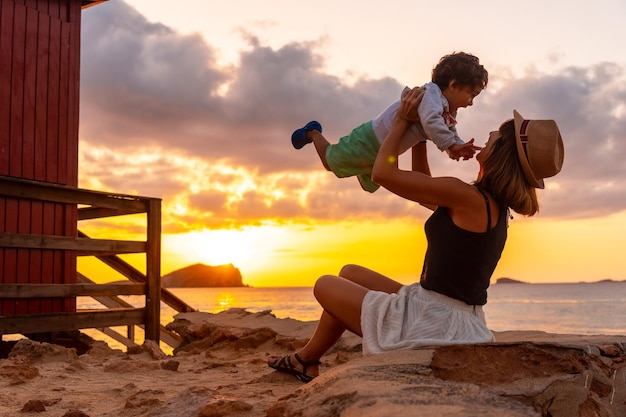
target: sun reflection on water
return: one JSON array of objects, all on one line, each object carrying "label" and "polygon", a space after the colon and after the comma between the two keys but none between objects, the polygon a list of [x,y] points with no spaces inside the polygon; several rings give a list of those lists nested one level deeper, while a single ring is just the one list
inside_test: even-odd
[{"label": "sun reflection on water", "polygon": [[227,308],[236,304],[236,299],[234,295],[232,293],[228,292],[222,292],[217,295],[217,304],[224,308]]}]

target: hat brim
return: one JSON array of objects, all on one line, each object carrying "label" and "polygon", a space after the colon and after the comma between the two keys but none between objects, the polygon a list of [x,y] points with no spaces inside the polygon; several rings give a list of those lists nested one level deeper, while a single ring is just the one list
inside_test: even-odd
[{"label": "hat brim", "polygon": [[524,120],[520,113],[513,109],[514,118],[514,122],[516,142],[519,160],[524,174],[530,185],[534,187],[543,189],[545,185],[543,179],[537,179],[534,174],[532,170],[525,150],[520,137],[520,129],[521,125]]}]

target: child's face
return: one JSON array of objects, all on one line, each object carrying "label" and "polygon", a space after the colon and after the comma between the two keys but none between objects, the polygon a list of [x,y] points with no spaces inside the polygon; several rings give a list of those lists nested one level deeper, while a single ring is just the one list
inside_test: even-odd
[{"label": "child's face", "polygon": [[455,112],[459,108],[464,108],[473,105],[473,99],[483,90],[479,87],[460,86],[454,81],[452,81],[447,89],[443,93],[449,103],[451,112]]}]

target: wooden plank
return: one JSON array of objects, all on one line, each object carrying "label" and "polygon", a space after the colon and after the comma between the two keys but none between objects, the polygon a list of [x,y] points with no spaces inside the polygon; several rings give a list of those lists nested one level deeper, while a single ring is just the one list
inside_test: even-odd
[{"label": "wooden plank", "polygon": [[[72,174],[72,181],[68,181],[68,165],[71,161],[72,170],[76,164],[72,161],[75,157],[78,161],[78,153],[74,151],[74,145],[78,146],[78,131],[74,130],[74,126],[68,127],[69,118],[73,116],[74,112],[73,106],[79,106],[78,100],[70,96],[70,83],[78,82],[79,77],[78,73],[71,68],[71,65],[75,65],[77,61],[70,62],[70,24],[65,21],[60,21],[59,72],[59,102],[58,141],[57,147],[58,151],[57,158],[58,163],[57,182],[60,184],[77,186],[77,180]],[[69,80],[70,74],[77,77],[75,79]],[[73,89],[71,93],[76,93]]]},{"label": "wooden plank", "polygon": [[[92,297],[96,300],[108,308],[132,308],[133,306],[129,303],[116,296],[110,296],[106,297]],[[167,329],[164,325],[160,325],[160,337],[161,341],[175,348],[181,344],[182,338],[176,333]],[[78,273],[77,281],[83,283],[94,283],[91,280],[82,274]],[[119,337],[124,337],[111,329],[97,329],[110,336],[111,336],[108,331],[115,333]],[[141,329],[145,327],[140,325]],[[127,340],[129,338],[123,338]],[[120,341],[116,338],[114,339]]]},{"label": "wooden plank", "polygon": [[100,328],[96,329],[120,343],[127,347],[134,347],[139,345],[129,338],[122,335],[116,331],[110,328]]},{"label": "wooden plank", "polygon": [[[56,298],[85,296],[94,297],[98,296],[105,297],[127,295],[145,295],[145,284],[123,283],[91,284],[79,283],[81,284],[0,284],[0,298]],[[117,307],[133,307],[130,304],[126,306],[114,306]]]},{"label": "wooden plank", "polygon": [[[53,269],[53,283],[62,284],[64,283],[65,264],[63,251],[59,250],[54,250]],[[64,206],[60,204],[55,204],[53,216],[54,230],[53,234],[57,236],[62,236],[64,232],[63,223],[63,218]],[[60,312],[65,311],[65,305],[63,301],[64,300],[54,299],[52,301],[52,310],[49,312]]]},{"label": "wooden plank", "polygon": [[[9,175],[9,161],[11,106],[11,74],[12,64],[11,59],[0,59],[0,108],[5,110],[0,112],[0,174],[5,175]],[[12,57],[13,15],[14,2],[0,1],[0,57]],[[6,259],[11,257],[11,250],[0,249],[0,282],[10,281],[7,276],[9,269]],[[0,231],[5,231],[7,200],[6,198],[0,198]],[[0,303],[0,314],[8,313],[12,313],[14,309],[14,300],[2,300]]]},{"label": "wooden plank", "polygon": [[49,12],[50,16],[57,18],[60,18],[60,0],[49,0]]},{"label": "wooden plank", "polygon": [[135,282],[144,283],[146,282],[146,276],[140,271],[117,256],[113,255],[106,255],[100,256],[96,255],[96,258],[102,262],[130,280]]},{"label": "wooden plank", "polygon": [[[9,149],[10,141],[11,99],[11,74],[12,64],[11,59],[0,59],[0,109],[4,109],[0,113],[0,174],[5,175],[9,175]],[[0,57],[11,57],[13,53],[12,49],[13,25],[14,27],[13,16],[14,3],[7,1],[0,1]]]},{"label": "wooden plank", "polygon": [[59,16],[64,22],[69,21],[70,10],[70,6],[75,7],[73,6],[79,7],[80,3],[74,0],[60,0],[62,1],[58,1],[59,5]]},{"label": "wooden plank", "polygon": [[[21,247],[17,247],[17,258],[16,283],[27,283],[28,278],[30,275],[30,251]],[[31,201],[21,200],[18,203],[18,212],[17,223],[18,227],[16,236],[18,235],[30,233],[31,211]],[[24,314],[29,313],[28,308],[28,301],[16,299],[16,305],[15,314]],[[2,236],[9,235],[7,234],[3,234]]]},{"label": "wooden plank", "polygon": [[67,173],[67,185],[74,187],[78,186],[79,137],[80,84],[79,86],[80,74],[81,36],[81,24],[82,14],[79,2],[69,2],[69,24],[64,25],[63,30],[68,32],[69,36],[69,65],[68,79],[69,85],[68,108],[69,110],[67,119],[68,123],[67,135],[69,140],[67,150],[68,154]]},{"label": "wooden plank", "polygon": [[160,324],[160,311],[161,279],[160,265],[161,255],[161,202],[157,200],[150,200],[147,216],[147,238],[146,261],[146,307],[147,311],[145,329],[147,339],[159,342],[160,332],[159,328]]},{"label": "wooden plank", "polygon": [[147,211],[147,202],[153,198],[94,191],[70,187],[59,185],[26,180],[4,176],[0,176],[0,195],[62,203],[82,204],[125,211],[129,214],[134,213],[142,213]]},{"label": "wooden plank", "polygon": [[58,162],[59,124],[60,105],[59,100],[59,85],[61,66],[60,58],[61,42],[61,21],[57,18],[53,17],[50,22],[49,41],[48,91],[47,116],[48,125],[47,132],[47,150],[48,160],[46,176],[47,181],[58,183],[58,172],[60,168]]},{"label": "wooden plank", "polygon": [[[41,270],[42,278],[41,282],[44,284],[50,284],[54,282],[54,250],[42,250],[42,266]],[[54,215],[54,205],[50,203],[43,203],[43,210],[44,216],[47,220]],[[43,225],[42,235],[52,235],[54,232],[54,226],[51,221],[46,220]],[[41,300],[41,306],[42,312],[46,312],[53,311],[53,304],[52,300],[46,299]]]},{"label": "wooden plank", "polygon": [[[109,296],[93,296],[92,298],[94,299],[104,306],[108,308],[131,308],[134,306],[122,299],[114,295]],[[77,275],[77,282],[85,284],[96,284],[91,280],[89,278],[78,272]],[[143,291],[145,294],[145,287],[142,283],[138,285],[142,285]]]},{"label": "wooden plank", "polygon": [[136,210],[123,210],[106,208],[94,207],[82,207],[78,209],[78,220],[102,219],[102,218],[118,216],[134,214],[138,214]]},{"label": "wooden plank", "polygon": [[5,233],[0,236],[0,247],[11,248],[38,249],[69,250],[74,250],[81,254],[86,255],[102,253],[104,254],[113,253],[118,254],[139,253],[146,252],[146,243],[139,241],[131,241],[79,238],[63,236],[48,236],[13,233]]},{"label": "wooden plank", "polygon": [[[41,284],[43,279],[42,270],[42,250],[33,249],[29,251],[29,273],[27,282],[30,284]],[[43,203],[38,201],[31,202],[30,233],[38,235],[43,234]],[[46,312],[41,310],[41,300],[32,299],[28,301],[28,313],[37,313]]]},{"label": "wooden plank", "polygon": [[[16,283],[17,275],[17,249],[8,248],[4,250],[4,268],[1,279],[3,283]],[[5,202],[5,219],[18,219],[18,200],[9,197]],[[7,314],[15,314],[15,300],[5,300],[3,303],[3,309],[2,313]],[[4,233],[17,233],[17,221],[4,221]]]},{"label": "wooden plank", "polygon": [[48,15],[49,13],[49,1],[47,1],[35,0],[36,6],[38,11],[43,15],[43,14]]},{"label": "wooden plank", "polygon": [[39,57],[37,64],[36,94],[35,113],[36,124],[35,129],[35,179],[43,181],[47,180],[47,119],[48,91],[47,80],[49,53],[49,43],[50,17],[43,13],[39,13],[39,33],[37,50]]},{"label": "wooden plank", "polygon": [[82,3],[82,9],[88,8],[104,2],[109,0],[83,0]]},{"label": "wooden plank", "polygon": [[143,323],[145,315],[145,308],[127,309],[87,310],[74,312],[67,312],[48,314],[35,314],[15,316],[0,316],[0,334],[23,334],[78,330],[86,328],[98,328],[120,326],[138,325]]},{"label": "wooden plank", "polygon": [[25,5],[15,4],[13,16],[13,45],[11,59],[12,63],[11,80],[11,104],[10,108],[11,118],[10,123],[9,168],[9,175],[16,177],[22,177],[22,151],[24,88],[25,35],[26,19],[26,10]]},{"label": "wooden plank", "polygon": [[21,178],[35,179],[35,105],[37,66],[38,24],[38,13],[36,9],[27,6],[26,11],[26,19],[24,45],[24,76],[23,118],[21,172]]},{"label": "wooden plank", "polygon": [[[5,250],[4,248],[0,248],[0,273],[4,274]],[[0,219],[5,219],[5,212],[6,202],[4,198],[0,197]],[[4,300],[0,300],[0,315],[4,314]],[[0,230],[4,230],[4,220],[0,224]],[[0,277],[0,283],[4,281],[4,277]],[[1,341],[1,335],[0,338]],[[1,15],[0,18],[1,20]]]},{"label": "wooden plank", "polygon": [[38,3],[43,3],[43,2],[36,0],[26,0],[24,3],[27,7],[33,9],[33,10],[37,10],[38,6]]}]

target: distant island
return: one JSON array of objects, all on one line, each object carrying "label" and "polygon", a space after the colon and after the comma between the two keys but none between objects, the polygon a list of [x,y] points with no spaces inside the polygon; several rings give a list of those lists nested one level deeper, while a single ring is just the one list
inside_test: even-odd
[{"label": "distant island", "polygon": [[496,284],[529,284],[526,282],[517,280],[510,278],[502,277],[504,278],[501,278],[497,279]]},{"label": "distant island", "polygon": [[[503,277],[496,280],[496,284],[531,284],[531,283],[510,278]],[[626,283],[626,280],[620,280],[604,279],[599,281],[591,282],[579,282],[579,284],[585,284],[606,283]],[[563,282],[559,283],[560,284],[574,284],[573,283]]]},{"label": "distant island", "polygon": [[161,277],[161,286],[165,288],[190,287],[247,287],[242,281],[242,276],[240,270],[231,264],[215,266],[210,266],[198,263],[172,272]]}]

